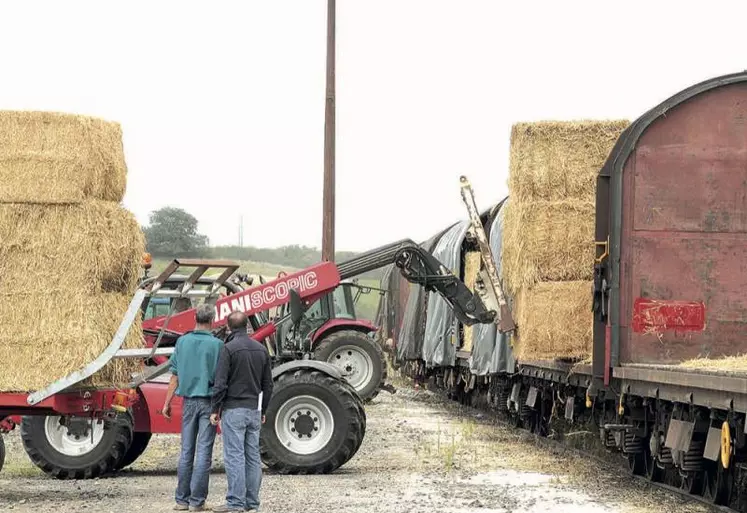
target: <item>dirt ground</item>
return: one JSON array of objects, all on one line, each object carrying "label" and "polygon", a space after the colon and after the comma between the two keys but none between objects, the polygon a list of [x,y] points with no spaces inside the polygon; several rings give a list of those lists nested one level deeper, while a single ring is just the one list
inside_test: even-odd
[{"label": "dirt ground", "polygon": [[[647,486],[623,474],[568,453],[552,453],[536,444],[528,435],[494,424],[478,412],[442,400],[426,391],[401,388],[395,396],[384,393],[367,408],[368,427],[363,446],[353,460],[330,476],[279,476],[266,472],[261,493],[262,511],[290,513],[328,513],[334,510],[345,513],[393,512],[506,513],[553,511],[593,512],[684,513],[709,511],[708,507]],[[132,468],[115,477],[89,481],[67,482],[47,478],[33,467],[24,453],[17,435],[7,436],[8,460],[0,476],[0,511],[45,513],[67,511],[117,512],[122,511],[164,512],[172,509],[179,439],[167,436],[154,438],[145,454]],[[208,504],[217,504],[223,501],[226,483],[222,465],[221,447],[218,441]]]}]

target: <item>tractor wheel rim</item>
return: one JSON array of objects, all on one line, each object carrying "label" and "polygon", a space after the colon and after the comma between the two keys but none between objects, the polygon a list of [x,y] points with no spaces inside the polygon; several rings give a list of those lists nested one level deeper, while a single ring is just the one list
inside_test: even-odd
[{"label": "tractor wheel rim", "polygon": [[94,421],[92,426],[89,425],[89,429],[86,435],[76,436],[68,433],[68,429],[60,423],[62,417],[56,416],[47,416],[45,423],[45,433],[47,440],[53,449],[62,454],[73,457],[77,457],[85,455],[94,450],[100,443],[104,435],[104,430],[103,423],[98,421]]},{"label": "tractor wheel rim", "polygon": [[333,436],[335,425],[332,412],[325,402],[316,397],[305,395],[291,398],[280,406],[275,419],[275,431],[280,442],[287,450],[300,455],[307,455],[315,453],[324,448]]},{"label": "tractor wheel rim", "polygon": [[329,356],[328,361],[340,369],[345,375],[345,380],[358,392],[365,388],[371,380],[373,375],[373,361],[366,351],[356,346],[342,346],[338,348]]}]

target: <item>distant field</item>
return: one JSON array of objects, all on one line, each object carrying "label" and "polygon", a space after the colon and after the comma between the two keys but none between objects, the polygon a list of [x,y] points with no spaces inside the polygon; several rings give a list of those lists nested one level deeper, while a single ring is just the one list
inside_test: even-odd
[{"label": "distant field", "polygon": [[[275,278],[280,271],[291,272],[298,270],[293,268],[264,262],[241,261],[241,267],[238,271],[249,274],[258,274],[270,279]],[[381,297],[377,290],[373,290],[368,294],[363,294],[359,299],[357,305],[358,316],[369,320],[373,320]],[[154,259],[150,275],[154,275],[162,271],[172,261],[165,259]],[[367,278],[359,279],[359,284],[363,286],[374,287],[379,287],[379,280]]]}]

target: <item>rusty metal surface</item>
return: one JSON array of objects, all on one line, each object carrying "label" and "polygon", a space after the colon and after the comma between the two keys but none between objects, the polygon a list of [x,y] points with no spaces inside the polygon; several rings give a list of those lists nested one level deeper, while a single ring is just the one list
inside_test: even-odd
[{"label": "rusty metal surface", "polygon": [[708,354],[711,358],[746,353],[747,347],[747,173],[747,84],[737,83],[709,90],[678,105],[652,123],[641,135],[625,164],[622,180],[622,234],[620,244],[620,312],[619,321],[620,361],[628,363],[674,363]]},{"label": "rusty metal surface", "polygon": [[618,376],[620,368],[615,368],[615,376],[612,383],[615,389],[625,390],[626,394],[652,398],[686,404],[691,404],[708,408],[714,408],[726,411],[733,410],[739,412],[747,412],[747,381],[742,379],[742,386],[737,385],[733,382],[729,385],[732,389],[721,389],[723,378],[710,378],[706,379],[701,375],[685,373],[679,373],[675,376],[659,374],[666,371],[652,371],[648,374],[633,375],[627,372],[624,377]]},{"label": "rusty metal surface", "polygon": [[613,368],[613,377],[624,381],[628,380],[646,382],[653,384],[672,385],[695,389],[699,388],[708,389],[716,389],[733,395],[738,394],[747,396],[747,376],[728,376],[713,374],[707,375],[699,373],[688,372],[688,370],[663,370],[652,368],[629,366]]}]

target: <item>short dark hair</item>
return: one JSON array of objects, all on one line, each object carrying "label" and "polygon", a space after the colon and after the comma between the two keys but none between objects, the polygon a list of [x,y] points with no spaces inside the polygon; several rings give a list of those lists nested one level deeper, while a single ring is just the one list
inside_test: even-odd
[{"label": "short dark hair", "polygon": [[248,326],[248,318],[243,312],[239,311],[233,311],[227,318],[227,322],[228,326],[232,331],[242,329],[246,330]]}]

